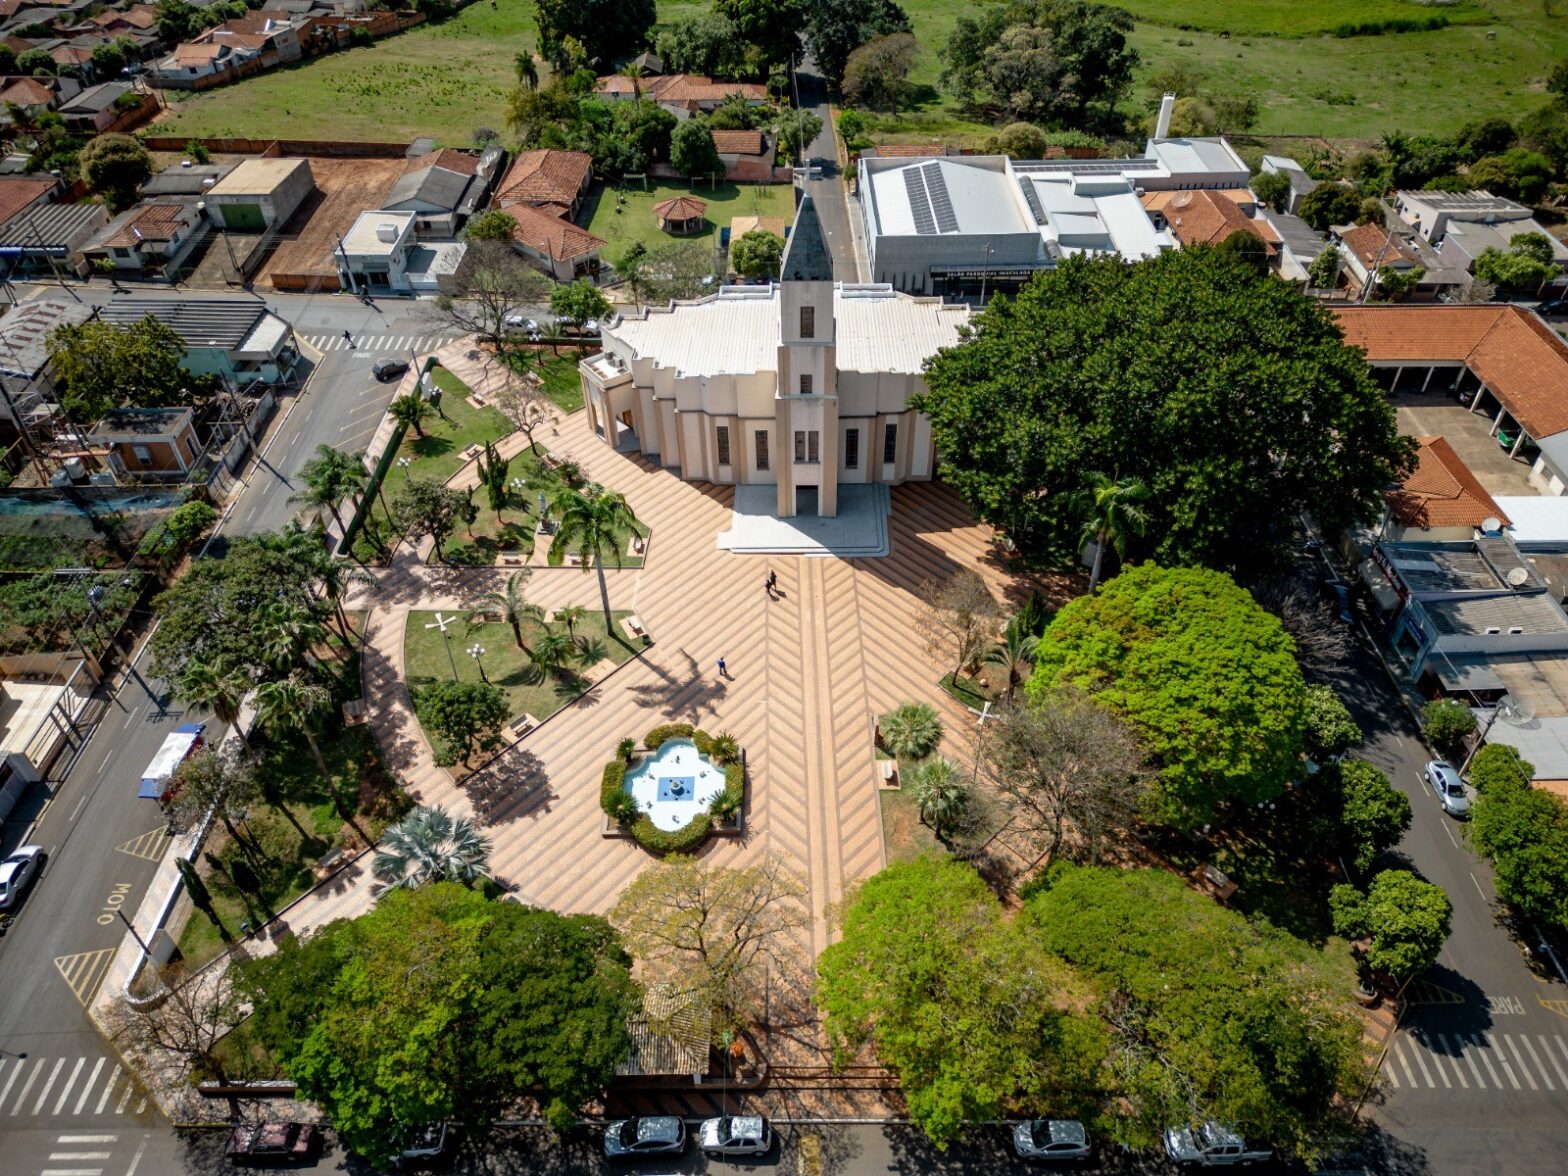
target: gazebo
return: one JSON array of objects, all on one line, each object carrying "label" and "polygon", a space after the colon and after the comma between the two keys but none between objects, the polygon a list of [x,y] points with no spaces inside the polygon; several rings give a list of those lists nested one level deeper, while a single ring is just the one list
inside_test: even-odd
[{"label": "gazebo", "polygon": [[706,203],[691,197],[682,196],[659,202],[653,209],[659,229],[675,235],[684,235],[700,232],[705,224]]}]

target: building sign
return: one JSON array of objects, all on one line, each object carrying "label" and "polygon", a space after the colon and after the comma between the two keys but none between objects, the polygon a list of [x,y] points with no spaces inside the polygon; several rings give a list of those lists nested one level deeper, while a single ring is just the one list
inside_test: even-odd
[{"label": "building sign", "polygon": [[974,279],[987,278],[992,279],[1027,280],[1039,271],[1032,267],[996,268],[967,268],[961,269],[932,267],[929,272],[933,278],[947,278]]},{"label": "building sign", "polygon": [[1381,545],[1375,545],[1372,552],[1372,558],[1377,565],[1384,573],[1402,601],[1409,601],[1410,593],[1402,578],[1385,554]]}]

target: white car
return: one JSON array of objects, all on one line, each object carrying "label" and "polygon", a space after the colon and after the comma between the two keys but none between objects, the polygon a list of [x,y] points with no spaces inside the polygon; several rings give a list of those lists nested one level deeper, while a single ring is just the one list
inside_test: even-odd
[{"label": "white car", "polygon": [[768,1152],[772,1145],[771,1129],[765,1117],[759,1116],[722,1116],[704,1121],[699,1128],[699,1146],[704,1153],[723,1155],[760,1155]]},{"label": "white car", "polygon": [[1014,1130],[1014,1146],[1016,1154],[1022,1159],[1049,1161],[1079,1161],[1088,1159],[1093,1149],[1084,1124],[1075,1120],[1052,1120],[1038,1119],[1017,1124]]},{"label": "white car", "polygon": [[1427,764],[1424,774],[1425,780],[1439,800],[1445,812],[1457,818],[1468,817],[1472,805],[1468,790],[1456,769],[1445,760],[1434,760]]},{"label": "white car", "polygon": [[533,333],[539,332],[539,325],[537,321],[521,314],[507,314],[503,320],[503,324],[507,329]]},{"label": "white car", "polygon": [[596,318],[590,318],[583,324],[582,329],[584,335],[596,335],[600,334],[601,326],[600,321]]},{"label": "white car", "polygon": [[0,863],[0,912],[12,913],[19,904],[24,893],[36,878],[48,856],[41,847],[34,844],[20,847]]}]

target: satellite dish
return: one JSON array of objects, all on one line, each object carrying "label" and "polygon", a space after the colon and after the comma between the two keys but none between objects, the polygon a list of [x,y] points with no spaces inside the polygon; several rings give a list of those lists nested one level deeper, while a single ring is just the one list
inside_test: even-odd
[{"label": "satellite dish", "polygon": [[1514,588],[1519,588],[1525,585],[1529,578],[1529,570],[1521,566],[1510,569],[1506,576],[1507,583]]},{"label": "satellite dish", "polygon": [[1499,533],[1502,528],[1501,520],[1495,516],[1489,516],[1482,521],[1481,528],[1484,534],[1490,535]]},{"label": "satellite dish", "polygon": [[1504,694],[1497,702],[1497,718],[1514,726],[1523,726],[1529,723],[1534,717],[1533,707],[1526,701],[1513,699],[1510,694]]}]

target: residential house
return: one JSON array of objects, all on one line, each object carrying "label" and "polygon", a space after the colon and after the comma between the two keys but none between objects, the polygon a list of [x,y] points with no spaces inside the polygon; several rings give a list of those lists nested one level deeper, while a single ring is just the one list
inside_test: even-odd
[{"label": "residential house", "polygon": [[1377,283],[1375,275],[1382,271],[1402,274],[1425,268],[1417,252],[1384,226],[1376,223],[1334,226],[1331,231],[1331,241],[1338,247],[1342,260],[1342,270],[1353,296],[1358,296],[1370,284],[1376,289]]},{"label": "residential house", "polygon": [[416,233],[422,236],[453,237],[474,211],[484,205],[504,159],[504,151],[493,146],[480,155],[448,149],[432,152],[411,159],[382,205],[387,210],[416,212]]},{"label": "residential house", "polygon": [[53,201],[60,191],[60,180],[50,176],[27,175],[23,176],[0,176],[0,224],[8,222],[31,209],[39,208]]},{"label": "residential house", "polygon": [[1516,237],[1526,233],[1541,234],[1551,243],[1553,257],[1560,270],[1568,270],[1568,246],[1547,231],[1535,218],[1532,209],[1518,203],[1477,189],[1466,193],[1452,193],[1436,191],[1399,191],[1395,197],[1395,207],[1402,219],[1414,228],[1417,234],[1442,255],[1446,263],[1473,275],[1475,259],[1488,247],[1506,252]]},{"label": "residential house", "polygon": [[1291,214],[1296,213],[1301,200],[1318,186],[1318,182],[1310,177],[1303,167],[1291,157],[1272,155],[1263,155],[1259,169],[1264,173],[1284,175],[1289,184],[1289,195],[1285,207],[1279,211]]},{"label": "residential house", "polygon": [[505,210],[517,221],[512,240],[514,248],[538,268],[557,281],[567,282],[596,273],[600,267],[600,255],[606,242],[562,216],[524,204],[516,204]]},{"label": "residential house", "polygon": [[13,122],[11,107],[19,108],[29,120],[54,109],[59,102],[73,98],[83,87],[74,78],[64,77],[33,78],[29,77],[11,77],[0,80],[0,124],[9,125]]},{"label": "residential house", "polygon": [[109,81],[87,88],[59,106],[58,111],[68,127],[76,131],[90,135],[104,132],[122,113],[118,100],[134,91],[133,83],[124,81]]},{"label": "residential house", "polygon": [[124,10],[108,10],[90,18],[90,23],[106,34],[113,36],[122,35],[131,36],[138,33],[157,32],[157,10],[153,5],[135,4]]},{"label": "residential house", "polygon": [[1309,281],[1309,271],[1312,264],[1328,245],[1326,239],[1298,216],[1263,207],[1260,214],[1273,231],[1278,241],[1279,257],[1278,272],[1283,279],[1305,283]]},{"label": "residential house", "polygon": [[144,199],[172,196],[202,196],[238,165],[232,164],[196,164],[188,158],[153,174],[138,191]]},{"label": "residential house", "polygon": [[5,393],[0,403],[0,433],[9,441],[23,424],[32,429],[45,425],[57,416],[54,372],[48,339],[56,328],[85,322],[92,315],[93,308],[83,303],[37,300],[18,304],[0,320],[0,383]]},{"label": "residential house", "polygon": [[68,69],[77,71],[80,77],[89,81],[96,80],[97,76],[91,48],[84,46],[65,43],[50,47],[49,52],[58,67],[63,70]]},{"label": "residential house", "polygon": [[894,484],[933,477],[936,457],[928,420],[909,407],[909,396],[924,389],[923,363],[941,347],[955,345],[969,308],[903,295],[885,284],[857,285],[835,282],[825,233],[810,197],[801,204],[776,283],[763,287],[726,287],[708,297],[622,316],[602,326],[603,352],[579,364],[591,424],[607,445],[636,448],[687,480],[772,488],[777,516],[838,515],[840,485]]},{"label": "residential house", "polygon": [[95,203],[50,204],[31,209],[0,224],[0,262],[7,277],[75,274],[84,276],[90,269],[84,257],[84,249],[103,229],[109,218],[105,206]]},{"label": "residential house", "polygon": [[725,166],[726,178],[739,182],[772,182],[775,157],[775,146],[770,136],[761,130],[721,130],[712,131],[716,149]]},{"label": "residential house", "polygon": [[215,225],[233,231],[260,232],[284,225],[316,187],[309,161],[304,159],[263,158],[243,160],[204,191],[204,198],[208,214]]},{"label": "residential house", "polygon": [[1263,242],[1270,265],[1279,265],[1280,239],[1272,226],[1258,215],[1257,201],[1248,189],[1202,189],[1150,192],[1142,197],[1142,204],[1157,227],[1165,226],[1183,247],[1198,245],[1218,245],[1237,232],[1248,233]]},{"label": "residential house", "polygon": [[1473,411],[1491,417],[1491,432],[1513,457],[1527,456],[1531,460],[1530,481],[1544,494],[1561,495],[1568,491],[1568,345],[1539,316],[1516,305],[1338,306],[1332,312],[1348,344],[1362,350],[1375,378],[1391,392],[1401,389],[1439,391],[1456,396]]},{"label": "residential house", "polygon": [[765,106],[769,100],[766,87],[760,83],[719,81],[702,75],[676,74],[633,79],[623,74],[613,74],[596,78],[595,92],[609,101],[634,101],[639,97],[651,101],[681,119],[713,111],[733,95],[740,95],[751,106]]},{"label": "residential house", "polygon": [[177,45],[171,53],[157,62],[149,74],[150,79],[154,84],[165,87],[197,88],[212,79],[221,79],[260,56],[255,49],[232,43],[209,42],[187,42]]},{"label": "residential house", "polygon": [[1415,438],[1418,444],[1417,463],[1398,488],[1385,492],[1386,513],[1379,530],[1379,538],[1388,542],[1422,542],[1472,539],[1477,532],[1496,533],[1511,522],[1507,515],[1443,436],[1423,436]]},{"label": "residential house", "polygon": [[375,210],[362,213],[342,238],[335,257],[342,289],[368,293],[410,292],[411,287],[406,274],[417,214],[409,211]]},{"label": "residential house", "polygon": [[195,427],[193,409],[186,408],[124,408],[112,410],[87,431],[88,444],[121,479],[128,475],[144,478],[182,480],[199,459],[202,449]]},{"label": "residential house", "polygon": [[545,148],[520,152],[497,186],[493,204],[497,209],[510,210],[519,204],[535,207],[570,220],[577,216],[592,179],[592,159],[588,153]]},{"label": "residential house", "polygon": [[195,375],[216,375],[241,388],[255,383],[274,384],[292,379],[299,358],[291,325],[258,299],[221,296],[190,296],[178,298],[121,297],[101,307],[100,316],[104,321],[127,327],[149,315],[170,328],[182,341],[187,349],[181,367]]},{"label": "residential house", "polygon": [[209,223],[197,201],[160,200],[135,206],[116,216],[82,252],[92,265],[105,258],[121,276],[136,276],[171,280],[178,274],[181,264],[206,233]]}]

